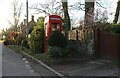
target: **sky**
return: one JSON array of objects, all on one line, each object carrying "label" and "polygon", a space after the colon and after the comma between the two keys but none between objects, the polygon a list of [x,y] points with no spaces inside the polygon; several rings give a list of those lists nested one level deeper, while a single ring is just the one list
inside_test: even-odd
[{"label": "sky", "polygon": [[[1,10],[0,15],[0,29],[6,28],[10,26],[8,21],[14,20],[12,18],[12,14],[13,10],[12,12],[12,6],[11,8],[12,2],[15,0],[0,0],[0,12]],[[26,8],[26,0],[17,0],[21,3],[23,3],[23,9],[24,13],[23,11],[21,20],[25,18],[26,10],[25,6]],[[27,0],[29,1],[29,5],[31,5],[38,2],[42,2],[43,4],[44,0]],[[30,13],[30,15],[31,15],[31,14]]]},{"label": "sky", "polygon": [[[1,10],[0,15],[0,30],[4,28],[8,28],[10,26],[8,22],[9,21],[13,20],[12,17],[12,11],[11,7],[12,9],[11,4],[14,0],[0,0],[0,12]],[[119,0],[100,0],[102,1],[102,4],[105,5],[103,6],[108,8],[106,10],[110,12],[115,12],[116,8],[116,2]],[[70,13],[70,17],[79,20],[79,19],[84,17],[84,12],[82,11],[77,12],[79,11],[73,11],[71,12]],[[23,20],[25,17],[26,11],[25,13],[26,9],[25,7],[26,7],[25,3],[26,5],[26,0],[17,0],[22,3],[23,3],[24,6],[21,20]],[[48,0],[28,0],[29,2],[29,6],[35,3],[45,3],[46,1],[50,1]],[[84,0],[68,0],[69,3],[67,4],[72,4],[80,1],[84,2]],[[29,21],[31,16],[32,15],[34,14],[30,13],[29,13]],[[35,17],[37,20],[38,16],[39,16],[41,15],[36,15]],[[113,15],[111,19],[110,17],[111,21],[113,19]],[[97,0],[99,1],[101,1],[99,0]]]}]

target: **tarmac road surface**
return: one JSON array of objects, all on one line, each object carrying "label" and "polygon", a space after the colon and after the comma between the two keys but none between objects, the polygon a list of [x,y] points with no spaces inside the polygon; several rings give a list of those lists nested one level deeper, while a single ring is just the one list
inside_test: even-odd
[{"label": "tarmac road surface", "polygon": [[3,42],[0,42],[0,57],[1,55],[0,60],[0,67],[3,67],[1,68],[0,69],[1,70],[2,68],[2,76],[41,76],[39,74],[32,69],[29,65],[28,61],[21,58],[23,57],[19,54],[18,54],[7,48],[1,43]]}]

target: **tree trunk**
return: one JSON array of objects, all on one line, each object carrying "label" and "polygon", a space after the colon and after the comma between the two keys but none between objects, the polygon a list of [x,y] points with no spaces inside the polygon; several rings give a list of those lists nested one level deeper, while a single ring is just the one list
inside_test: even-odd
[{"label": "tree trunk", "polygon": [[117,23],[119,15],[120,5],[120,0],[117,4],[116,13],[115,12],[115,17],[113,21],[113,23]]},{"label": "tree trunk", "polygon": [[86,0],[85,5],[85,19],[84,23],[85,21],[85,26],[93,26],[94,20],[94,2],[87,2],[87,0]]},{"label": "tree trunk", "polygon": [[71,22],[70,24],[70,19],[68,11],[68,4],[67,0],[64,1],[62,0],[62,4],[64,15],[64,21],[63,21],[65,25],[64,24],[65,28],[64,26],[65,30],[65,31],[69,31],[70,30]]}]

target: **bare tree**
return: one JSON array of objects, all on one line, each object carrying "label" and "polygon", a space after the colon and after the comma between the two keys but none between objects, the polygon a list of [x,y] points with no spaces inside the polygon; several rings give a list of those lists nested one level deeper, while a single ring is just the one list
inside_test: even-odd
[{"label": "bare tree", "polygon": [[61,15],[62,15],[62,10],[61,5],[62,7],[61,2],[57,2],[57,1],[56,1],[53,0],[49,1],[45,3],[38,3],[34,4],[30,7],[28,8],[31,9],[36,10],[34,11],[35,13],[33,14],[37,14],[42,13],[46,15],[54,14]]},{"label": "bare tree", "polygon": [[108,18],[108,14],[107,10],[103,10],[103,11],[102,13],[101,9],[96,9],[95,16],[93,17],[95,17],[94,21],[97,22],[107,22]]},{"label": "bare tree", "polygon": [[11,26],[13,26],[15,32],[17,32],[17,28],[19,23],[22,11],[23,3],[18,4],[20,3],[16,0],[14,0],[12,3],[12,10],[13,14],[12,12],[13,16],[12,15],[14,23],[10,21],[8,21]]},{"label": "bare tree", "polygon": [[77,2],[72,5],[69,5],[68,8],[70,10],[77,10],[81,11],[79,10],[85,11],[85,4],[80,2]]},{"label": "bare tree", "polygon": [[58,15],[63,16],[63,22],[64,24],[63,29],[68,31],[69,29],[70,31],[70,27],[71,23],[70,25],[70,19],[68,11],[68,1],[66,0],[61,0],[61,3],[60,1],[52,0],[50,1],[45,3],[41,3],[40,5],[40,3],[36,4],[34,4],[30,7],[28,8],[30,9],[34,9],[37,14],[42,13],[46,14],[47,15],[55,14]]}]

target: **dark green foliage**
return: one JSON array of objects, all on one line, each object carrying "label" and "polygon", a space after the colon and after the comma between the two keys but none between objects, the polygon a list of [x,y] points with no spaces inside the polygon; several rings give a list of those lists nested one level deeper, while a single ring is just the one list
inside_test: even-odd
[{"label": "dark green foliage", "polygon": [[111,28],[112,24],[105,22],[106,23],[99,22],[95,22],[95,27],[97,28],[98,27],[102,30],[104,30],[109,31]]},{"label": "dark green foliage", "polygon": [[16,44],[15,40],[11,39],[7,39],[3,42],[5,46],[6,45],[16,45]]},{"label": "dark green foliage", "polygon": [[111,31],[112,29],[112,32],[119,34],[120,34],[120,24],[113,24],[112,27]]},{"label": "dark green foliage", "polygon": [[37,24],[37,26],[41,26],[44,27],[44,17],[39,17]]},{"label": "dark green foliage", "polygon": [[29,47],[27,39],[23,39],[25,40],[22,40],[21,45],[23,47],[29,48]]},{"label": "dark green foliage", "polygon": [[34,26],[34,28],[31,33],[30,36],[30,38],[28,40],[29,47],[33,53],[34,51],[35,53],[36,54],[45,52],[44,51],[44,18],[42,17],[41,16],[36,24],[38,26]]},{"label": "dark green foliage", "polygon": [[68,52],[66,48],[67,44],[67,40],[62,33],[56,30],[52,32],[48,41],[48,47],[49,45],[48,50],[48,54],[50,58],[58,59],[59,58],[64,58],[68,56]]},{"label": "dark green foliage", "polygon": [[6,39],[3,43],[5,44],[3,45],[9,45],[9,41],[7,40]]},{"label": "dark green foliage", "polygon": [[32,51],[38,54],[39,53],[43,53],[44,51],[44,31],[43,27],[39,26],[35,26],[34,29],[30,35],[29,42],[29,46]]},{"label": "dark green foliage", "polygon": [[48,46],[57,46],[55,47],[65,48],[67,45],[67,40],[62,33],[56,30],[52,32],[48,41]]},{"label": "dark green foliage", "polygon": [[49,47],[48,48],[48,54],[50,58],[57,59],[64,58],[68,57],[68,52],[66,48],[64,48],[64,49],[59,47],[53,46]]},{"label": "dark green foliage", "polygon": [[9,40],[9,45],[16,45],[16,41],[14,40]]},{"label": "dark green foliage", "polygon": [[114,24],[106,23],[96,22],[95,27],[99,27],[100,29],[101,30],[113,33],[119,34],[120,32],[120,24]]}]

